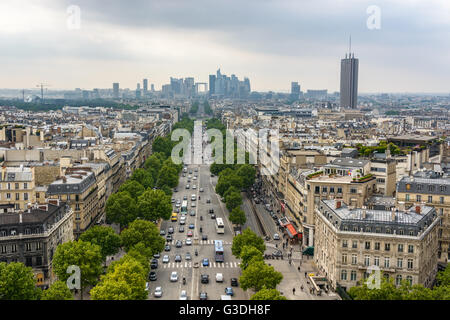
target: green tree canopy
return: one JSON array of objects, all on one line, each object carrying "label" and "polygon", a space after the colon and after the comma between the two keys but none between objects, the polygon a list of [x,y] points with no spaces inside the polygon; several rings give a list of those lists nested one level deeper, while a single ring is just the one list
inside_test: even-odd
[{"label": "green tree canopy", "polygon": [[241,194],[236,192],[232,192],[228,194],[225,199],[227,209],[231,212],[234,208],[239,208],[239,206],[243,203]]},{"label": "green tree canopy", "polygon": [[50,288],[42,292],[42,295],[41,300],[73,300],[74,298],[72,293],[67,286],[66,282],[60,281],[58,280],[51,285]]},{"label": "green tree canopy", "polygon": [[66,282],[71,275],[67,271],[69,266],[79,266],[81,273],[81,294],[85,287],[96,284],[100,275],[103,271],[102,266],[103,259],[102,258],[100,246],[80,240],[76,241],[68,242],[59,245],[53,258],[53,272],[57,275],[59,280]]},{"label": "green tree canopy", "polygon": [[242,178],[242,182],[243,188],[247,189],[251,187],[254,183],[255,182],[256,170],[254,166],[249,164],[242,164],[238,169],[236,173],[236,175]]},{"label": "green tree canopy", "polygon": [[250,299],[251,300],[287,300],[287,298],[282,295],[281,295],[279,291],[275,289],[271,289],[263,288],[252,296]]},{"label": "green tree canopy", "polygon": [[230,193],[236,193],[240,194],[240,190],[233,186],[229,187],[231,188],[227,188],[229,189],[225,191],[223,196],[226,200],[226,198]]},{"label": "green tree canopy", "polygon": [[103,260],[105,261],[107,256],[113,255],[118,253],[121,244],[121,240],[119,235],[110,227],[104,226],[93,226],[83,233],[80,237],[81,241],[86,241],[100,246]]},{"label": "green tree canopy", "polygon": [[124,280],[115,280],[110,277],[105,277],[101,282],[91,289],[90,294],[92,300],[131,300],[133,296],[132,287]]},{"label": "green tree canopy", "polygon": [[232,210],[229,216],[229,220],[234,224],[241,225],[241,226],[245,224],[246,223],[246,219],[245,212],[241,209],[238,207],[237,207],[233,209]]},{"label": "green tree canopy", "polygon": [[165,185],[166,185],[172,188],[176,187],[178,184],[179,177],[176,168],[168,166],[163,166],[159,172],[159,173],[157,181],[157,187],[161,187]]},{"label": "green tree canopy", "polygon": [[261,251],[254,247],[249,245],[244,245],[242,248],[240,257],[241,256],[242,261],[241,263],[242,269],[246,269],[250,263],[256,262],[259,261],[264,261],[263,258]]},{"label": "green tree canopy", "polygon": [[235,257],[240,258],[241,252],[243,247],[247,245],[252,246],[259,250],[263,254],[266,249],[266,247],[262,238],[258,236],[251,229],[247,228],[240,234],[234,237],[232,245],[232,253]]},{"label": "green tree canopy", "polygon": [[105,207],[106,215],[106,219],[108,223],[119,223],[121,227],[125,227],[131,222],[135,220],[138,216],[137,206],[135,201],[128,192],[122,191],[123,192],[118,192],[111,195],[106,202],[106,209]]},{"label": "green tree canopy", "polygon": [[125,181],[120,187],[118,191],[121,192],[128,192],[132,198],[137,199],[145,190],[144,186],[139,183],[138,181],[129,179],[130,180]]},{"label": "green tree canopy", "polygon": [[154,187],[154,181],[151,173],[144,169],[140,168],[135,170],[134,171],[130,179],[139,182],[145,189]]},{"label": "green tree canopy", "polygon": [[172,208],[170,196],[166,195],[166,193],[162,190],[157,190],[147,189],[138,199],[138,207],[139,217],[148,220],[155,221],[161,218],[167,220],[170,218],[172,212]]},{"label": "green tree canopy", "polygon": [[128,228],[122,231],[121,236],[122,243],[128,253],[130,248],[132,248],[138,244],[143,243],[146,248],[150,249],[151,255],[159,253],[164,249],[165,239],[159,235],[159,231],[156,225],[150,221],[140,220],[136,220],[130,224]]},{"label": "green tree canopy", "polygon": [[275,289],[278,284],[282,281],[283,277],[281,273],[275,270],[273,266],[269,266],[262,261],[253,261],[242,271],[242,275],[240,278],[241,288],[246,291],[246,290],[251,289],[256,292],[262,289],[262,288]]},{"label": "green tree canopy", "polygon": [[0,262],[0,300],[40,300],[42,290],[36,287],[36,281],[31,267],[26,267],[23,263],[15,262],[8,263]]},{"label": "green tree canopy", "polygon": [[152,145],[152,151],[158,153],[162,153],[164,154],[166,158],[171,156],[171,155],[173,144],[170,138],[164,137],[157,137],[154,141]]}]

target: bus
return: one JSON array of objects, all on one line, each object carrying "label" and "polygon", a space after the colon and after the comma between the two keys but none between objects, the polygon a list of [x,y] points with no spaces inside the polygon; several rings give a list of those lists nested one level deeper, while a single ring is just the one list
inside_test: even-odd
[{"label": "bus", "polygon": [[216,230],[217,234],[224,234],[224,229],[225,231],[223,219],[221,218],[216,218]]},{"label": "bus", "polygon": [[181,204],[181,213],[187,213],[188,209],[187,200],[183,200],[183,202]]},{"label": "bus", "polygon": [[214,240],[215,256],[215,262],[224,262],[224,253],[223,244],[222,240]]},{"label": "bus", "polygon": [[173,212],[171,217],[171,221],[177,221],[177,216],[179,215],[175,212]]}]

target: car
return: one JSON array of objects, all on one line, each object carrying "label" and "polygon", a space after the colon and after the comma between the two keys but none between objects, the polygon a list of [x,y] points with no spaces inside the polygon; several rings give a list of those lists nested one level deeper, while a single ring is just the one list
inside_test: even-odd
[{"label": "car", "polygon": [[191,179],[193,177],[190,175],[189,174],[188,179]]},{"label": "car", "polygon": [[205,234],[202,235],[202,240],[208,240],[208,236]]},{"label": "car", "polygon": [[182,225],[180,225],[179,230],[180,233],[183,233],[184,231],[184,226]]},{"label": "car", "polygon": [[223,282],[223,274],[221,273],[216,273],[216,282]]},{"label": "car", "polygon": [[231,278],[231,286],[238,287],[238,279],[236,278]]},{"label": "car", "polygon": [[162,236],[166,234],[166,231],[164,230],[160,230],[160,235]]},{"label": "car", "polygon": [[164,255],[163,258],[163,263],[169,263],[170,259],[168,255]]},{"label": "car", "polygon": [[162,297],[163,292],[161,287],[156,287],[155,289],[154,296],[157,297]]},{"label": "car", "polygon": [[168,232],[169,234],[173,234],[174,232],[174,228],[173,227],[169,227]]},{"label": "car", "polygon": [[183,173],[183,177],[186,177],[186,175],[187,174]]},{"label": "car", "polygon": [[215,214],[211,214],[211,219],[215,219],[216,218]]},{"label": "car", "polygon": [[169,242],[173,240],[171,233],[170,235],[169,233],[166,237],[167,242]]},{"label": "car", "polygon": [[209,282],[209,275],[205,274],[202,274],[201,277],[201,283],[206,284],[210,283]]},{"label": "car", "polygon": [[152,256],[156,259],[159,259],[160,257],[160,253],[157,253]]},{"label": "car", "polygon": [[280,240],[280,238],[278,234],[276,232],[273,237],[274,240]]},{"label": "car", "polygon": [[225,288],[225,292],[227,296],[228,295],[233,296],[234,294],[232,287],[229,287]]},{"label": "car", "polygon": [[192,185],[194,186],[191,188],[196,189],[197,188],[196,185]]},{"label": "car", "polygon": [[148,277],[150,281],[156,281],[157,279],[157,277],[156,272],[152,271],[149,273],[149,277]]},{"label": "car", "polygon": [[170,245],[166,245],[164,250],[167,252],[171,250],[171,246]]},{"label": "car", "polygon": [[181,262],[182,260],[180,255],[176,255],[175,258],[175,262]]},{"label": "car", "polygon": [[189,229],[194,229],[195,227],[195,225],[191,223],[189,226]]},{"label": "car", "polygon": [[188,183],[185,188],[188,189],[190,189],[190,185]]},{"label": "car", "polygon": [[202,261],[202,265],[205,266],[209,266],[209,259],[208,258],[204,258]]},{"label": "car", "polygon": [[191,258],[192,258],[190,253],[188,252],[186,252],[185,256],[185,260],[191,260]]},{"label": "car", "polygon": [[181,248],[182,246],[182,242],[179,240],[177,240],[176,243],[176,248]]},{"label": "car", "polygon": [[175,271],[173,271],[170,276],[170,281],[173,282],[177,282],[178,280],[178,273]]},{"label": "car", "polygon": [[210,208],[212,209],[209,209],[209,213],[211,214],[214,213],[214,209]]},{"label": "car", "polygon": [[180,296],[179,300],[187,300],[187,295],[186,290],[182,290],[180,294]]},{"label": "car", "polygon": [[185,242],[186,245],[192,245],[192,240],[189,238],[187,238]]},{"label": "car", "polygon": [[175,207],[178,208],[182,205],[180,203],[176,203]]},{"label": "car", "polygon": [[198,172],[198,168],[195,168],[194,171],[197,172]]},{"label": "car", "polygon": [[206,202],[207,203],[211,203],[211,199],[207,199]]},{"label": "car", "polygon": [[187,195],[184,195],[183,200],[187,200]]},{"label": "car", "polygon": [[189,174],[192,174],[192,170],[189,170]]},{"label": "car", "polygon": [[173,198],[171,199],[171,203],[175,203],[176,200]]},{"label": "car", "polygon": [[204,192],[204,189],[202,188],[199,189],[200,192]]},{"label": "car", "polygon": [[187,182],[190,183],[191,181],[191,179],[187,179]]},{"label": "car", "polygon": [[153,269],[157,269],[158,267],[158,262],[156,259],[156,262],[152,262],[150,265],[152,270]]},{"label": "car", "polygon": [[186,220],[185,216],[182,216],[179,223],[181,224],[179,225],[185,225]]},{"label": "car", "polygon": [[190,212],[190,216],[195,216],[196,212],[195,214],[195,210],[191,210]]},{"label": "car", "polygon": [[191,207],[196,207],[196,203],[194,202],[192,202],[191,205]]},{"label": "car", "polygon": [[199,295],[199,299],[202,300],[207,300],[207,293],[205,292],[201,292]]},{"label": "car", "polygon": [[192,231],[189,230],[187,233],[187,235],[188,237],[192,237],[193,235]]},{"label": "car", "polygon": [[193,180],[197,180],[197,177],[195,176],[194,175]]},{"label": "car", "polygon": [[216,175],[212,174],[211,173],[211,177],[214,177]]},{"label": "car", "polygon": [[173,192],[176,192],[174,193],[178,192],[178,189],[177,188],[174,188]]}]

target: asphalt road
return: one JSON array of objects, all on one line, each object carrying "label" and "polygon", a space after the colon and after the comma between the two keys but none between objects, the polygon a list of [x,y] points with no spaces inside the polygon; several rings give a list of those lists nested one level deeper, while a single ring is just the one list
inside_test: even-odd
[{"label": "asphalt road", "polygon": [[[160,229],[167,231],[169,227],[174,227],[173,239],[170,252],[161,252],[158,268],[154,270],[157,274],[157,281],[150,281],[149,299],[178,300],[182,290],[186,290],[187,295],[189,300],[198,300],[200,292],[206,292],[209,300],[220,300],[226,287],[230,287],[230,278],[240,278],[241,272],[239,265],[240,261],[232,256],[231,247],[233,236],[231,225],[227,218],[225,206],[220,201],[214,190],[214,186],[217,178],[212,178],[209,169],[209,165],[203,164],[192,164],[187,166],[188,170],[186,177],[181,176],[178,191],[173,194],[173,199],[182,201],[185,194],[188,198],[188,212],[183,232],[179,232],[179,222],[163,221]],[[224,253],[225,259],[224,263],[216,263],[214,257],[214,240],[220,240],[224,241]],[[208,212],[210,208],[214,209],[215,216],[224,218],[225,234],[217,234],[214,220]],[[249,299],[248,295],[239,287],[233,287],[234,295],[231,299]],[[190,224],[194,224],[192,245],[185,245]],[[201,133],[191,151],[199,150],[203,144]],[[154,290],[159,286],[163,288],[163,295],[160,299],[153,296]],[[209,275],[209,284],[202,284],[199,277],[203,274]],[[170,276],[173,271],[178,272],[178,281],[170,283]],[[215,277],[217,273],[223,273],[224,283],[216,283]],[[210,267],[203,267],[200,261],[204,258],[209,258]],[[162,259],[165,254],[169,255],[170,263],[162,263]],[[175,248],[176,240],[180,240],[184,243],[181,248]],[[182,261],[175,264],[175,255],[181,255]],[[184,260],[187,252],[191,254],[192,260]],[[208,235],[208,240],[201,240],[202,233]],[[190,210],[195,210],[195,216],[190,216]],[[194,269],[194,262],[199,262],[199,267]],[[192,194],[196,195],[196,201],[191,201]],[[182,283],[182,277],[186,277],[186,285]],[[197,180],[193,180],[195,173],[199,174]],[[196,248],[199,252],[197,257],[194,253]],[[191,207],[192,202],[196,203],[196,207]],[[187,182],[189,174],[192,182]],[[190,189],[186,189],[186,184],[190,184]],[[211,200],[210,204],[205,203],[207,199]],[[204,188],[204,192],[199,192],[200,188]],[[203,232],[198,231],[202,226]],[[203,222],[199,219],[203,215]],[[193,185],[198,187],[192,190]],[[193,170],[198,167],[198,172]]]}]

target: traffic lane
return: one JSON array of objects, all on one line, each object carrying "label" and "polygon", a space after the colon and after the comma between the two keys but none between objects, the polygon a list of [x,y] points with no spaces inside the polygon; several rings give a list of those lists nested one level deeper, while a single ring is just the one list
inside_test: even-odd
[{"label": "traffic lane", "polygon": [[249,205],[249,200],[244,198],[243,204],[242,206],[244,211],[246,215],[247,220],[243,227],[245,228],[249,228],[258,235],[258,236],[263,237],[263,235],[261,231],[257,221],[250,204]]}]

